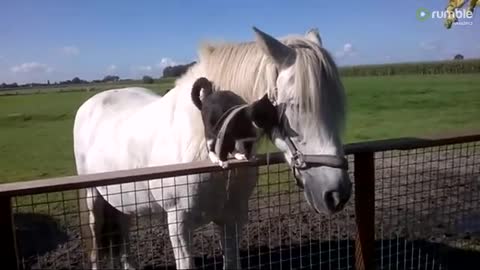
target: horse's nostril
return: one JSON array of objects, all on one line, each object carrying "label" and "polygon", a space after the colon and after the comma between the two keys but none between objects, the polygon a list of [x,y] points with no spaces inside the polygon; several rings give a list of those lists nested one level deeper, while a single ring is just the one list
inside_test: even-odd
[{"label": "horse's nostril", "polygon": [[324,198],[327,208],[331,211],[335,211],[341,204],[340,194],[339,192],[331,191],[327,191],[329,192],[325,192]]}]

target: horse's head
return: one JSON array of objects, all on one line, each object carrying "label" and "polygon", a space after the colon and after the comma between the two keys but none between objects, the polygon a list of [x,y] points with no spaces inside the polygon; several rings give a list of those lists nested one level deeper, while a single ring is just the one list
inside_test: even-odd
[{"label": "horse's head", "polygon": [[318,31],[312,29],[303,37],[288,37],[280,41],[254,27],[256,35],[256,44],[267,57],[276,67],[277,74],[275,91],[269,91],[280,107],[279,112],[285,123],[284,129],[272,133],[272,139],[276,146],[282,151],[293,170],[298,183],[304,190],[305,197],[310,205],[318,212],[322,210],[328,213],[334,213],[342,209],[351,196],[352,185],[345,165],[344,152],[341,137],[345,115],[345,96],[343,87],[339,77],[337,68],[330,55],[323,47]]}]

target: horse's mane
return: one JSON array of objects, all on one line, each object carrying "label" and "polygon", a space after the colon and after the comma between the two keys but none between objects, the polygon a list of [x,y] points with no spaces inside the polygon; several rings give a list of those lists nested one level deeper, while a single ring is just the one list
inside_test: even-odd
[{"label": "horse's mane", "polygon": [[258,47],[255,43],[223,44],[218,44],[214,45],[209,43],[204,44],[200,47],[199,54],[200,62],[203,63],[204,69],[208,78],[213,81],[216,86],[221,89],[229,89],[244,97],[247,101],[251,102],[262,96],[267,91],[273,91],[275,87],[275,83],[277,76],[277,71],[274,64]]},{"label": "horse's mane", "polygon": [[270,97],[275,97],[279,102],[288,100],[299,105],[299,113],[304,115],[298,117],[305,117],[305,115],[316,116],[304,120],[311,122],[302,126],[323,128],[340,133],[343,129],[345,114],[345,96],[343,86],[340,80],[337,68],[330,54],[325,49],[314,42],[302,36],[289,36],[279,40],[295,50],[297,56],[292,72],[294,72],[294,91],[286,92],[281,90],[277,92],[275,88],[278,71],[275,65],[259,47],[255,42],[216,44],[206,43],[202,44],[199,50],[199,59],[206,77],[213,82],[216,88],[232,90],[250,102],[259,98],[267,92]]}]

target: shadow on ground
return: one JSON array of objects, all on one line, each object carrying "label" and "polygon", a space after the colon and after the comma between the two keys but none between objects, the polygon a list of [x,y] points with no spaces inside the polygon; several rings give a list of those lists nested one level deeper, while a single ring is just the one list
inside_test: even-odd
[{"label": "shadow on ground", "polygon": [[55,250],[60,245],[66,243],[69,239],[67,233],[59,227],[57,222],[50,216],[41,214],[25,213],[15,213],[14,217],[16,229],[16,237],[18,245],[18,248],[23,257],[41,256],[48,252]]},{"label": "shadow on ground", "polygon": [[[355,240],[342,240],[340,241],[312,241],[308,244],[300,246],[296,245],[279,247],[271,249],[267,247],[253,247],[248,251],[241,251],[241,259],[242,269],[355,269],[355,257],[354,250]],[[444,244],[430,242],[423,240],[388,239],[386,240],[376,241],[376,269],[421,269],[425,270],[448,269],[460,269],[469,270],[477,269],[480,264],[480,252],[451,247]],[[222,257],[214,257],[196,258],[195,263],[201,269],[222,269]],[[169,269],[175,269],[174,265],[168,266],[145,267],[144,270]]]},{"label": "shadow on ground", "polygon": [[[355,269],[354,240],[312,241],[302,245],[291,245],[272,248],[251,246],[248,250],[241,250],[242,269]],[[480,252],[452,247],[445,244],[432,242],[424,240],[410,240],[399,238],[376,241],[375,246],[376,254],[375,254],[377,269],[422,269],[426,270],[447,269],[477,269],[480,264]],[[15,221],[17,228],[17,241],[22,244],[19,248],[24,258],[40,256],[49,252],[54,252],[61,245],[69,241],[68,236],[50,216],[36,214],[15,214]],[[223,269],[223,260],[221,256],[214,257],[206,256],[202,258],[195,258],[195,263],[199,269]],[[145,270],[168,269],[175,269],[175,265],[148,265],[141,268]],[[78,265],[63,266],[57,269],[76,269]]]}]

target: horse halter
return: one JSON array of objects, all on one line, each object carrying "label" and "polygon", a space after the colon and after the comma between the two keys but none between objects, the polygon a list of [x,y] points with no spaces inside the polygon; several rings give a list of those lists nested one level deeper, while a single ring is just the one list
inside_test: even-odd
[{"label": "horse halter", "polygon": [[[293,175],[296,181],[297,186],[303,190],[304,186],[297,173],[297,171],[308,170],[306,169],[317,167],[327,167],[336,168],[344,170],[348,170],[348,160],[344,157],[333,155],[303,154],[295,145],[289,136],[284,136],[283,140],[284,139],[288,148],[292,155],[290,162],[292,169]],[[289,121],[283,113],[280,117],[280,122],[285,121]],[[276,101],[271,98],[271,101],[276,105],[278,105]]]},{"label": "horse halter", "polygon": [[348,160],[344,157],[333,155],[320,155],[308,154],[306,155],[299,151],[295,145],[289,137],[286,137],[285,139],[287,146],[292,154],[291,161],[292,170],[297,186],[301,189],[305,188],[302,182],[296,172],[304,170],[311,168],[324,166],[327,167],[336,168],[344,170],[348,170]]},{"label": "horse halter", "polygon": [[[305,187],[297,174],[297,171],[308,170],[306,169],[317,167],[327,167],[336,168],[344,170],[348,170],[348,161],[345,157],[341,157],[336,155],[324,155],[304,154],[296,147],[291,138],[287,136],[283,136],[289,150],[292,154],[291,160],[291,165],[294,177],[297,185],[301,190]],[[215,151],[219,153],[228,126],[232,119],[242,110],[248,106],[247,104],[236,106],[227,111],[221,118],[226,117],[220,129],[215,147]],[[279,121],[289,121],[284,114],[282,114]],[[275,105],[277,103],[273,101]]]}]

